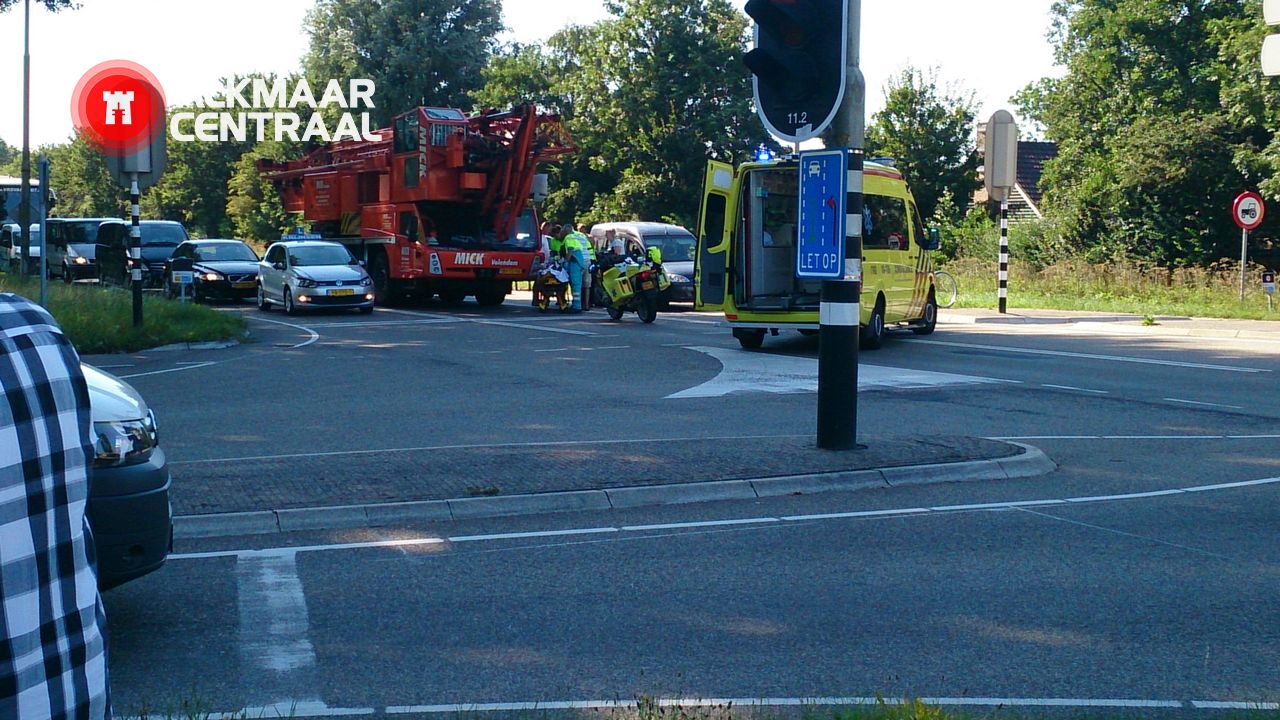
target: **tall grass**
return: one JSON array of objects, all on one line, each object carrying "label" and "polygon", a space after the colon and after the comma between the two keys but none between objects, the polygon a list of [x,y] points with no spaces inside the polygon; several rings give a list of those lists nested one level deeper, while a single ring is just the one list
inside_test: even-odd
[{"label": "tall grass", "polygon": [[[1274,310],[1268,310],[1267,297],[1260,284],[1261,266],[1250,266],[1246,273],[1246,292],[1244,302],[1239,299],[1239,264],[1225,260],[1210,267],[1165,268],[1146,266],[1131,262],[1093,264],[1080,260],[1066,260],[1038,269],[1026,263],[1011,262],[1008,299],[1010,308],[1076,310],[1158,315],[1267,320],[1280,320],[1280,296],[1275,297]],[[991,262],[966,258],[950,261],[943,267],[957,279],[961,290],[955,307],[995,308],[997,303],[997,266]]]},{"label": "tall grass", "polygon": [[[143,327],[134,329],[132,319],[132,296],[129,291],[90,284],[65,285],[59,282],[50,282],[48,286],[48,308],[80,354],[130,352],[175,343],[225,340],[243,336],[246,325],[243,318],[231,313],[224,313],[193,303],[183,303],[149,295],[143,298]],[[0,272],[0,292],[11,292],[36,301],[39,295],[38,281]]]}]

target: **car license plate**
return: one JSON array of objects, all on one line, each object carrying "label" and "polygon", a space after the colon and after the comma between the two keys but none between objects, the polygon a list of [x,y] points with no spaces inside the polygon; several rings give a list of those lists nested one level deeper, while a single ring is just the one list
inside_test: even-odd
[{"label": "car license plate", "polygon": [[348,288],[338,288],[336,289],[331,289],[328,291],[328,295],[333,296],[350,296],[355,294],[354,289]]},{"label": "car license plate", "polygon": [[651,281],[643,281],[641,284],[641,288],[644,290],[652,290],[654,287],[654,283]]},{"label": "car license plate", "polygon": [[237,289],[252,289],[256,287],[256,283],[250,281],[245,282],[237,282],[233,284],[233,287]]}]

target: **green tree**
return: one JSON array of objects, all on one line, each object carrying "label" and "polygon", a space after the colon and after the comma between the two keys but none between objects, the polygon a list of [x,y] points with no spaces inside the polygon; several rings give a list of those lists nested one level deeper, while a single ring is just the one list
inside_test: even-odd
[{"label": "green tree", "polygon": [[1015,100],[1022,112],[1045,127],[1047,137],[1059,144],[1059,156],[1047,165],[1044,179],[1046,206],[1068,245],[1087,251],[1096,259],[1122,255],[1171,264],[1210,261],[1226,253],[1236,232],[1227,211],[1232,194],[1260,184],[1274,194],[1280,189],[1262,181],[1280,165],[1280,148],[1270,147],[1277,119],[1275,86],[1260,78],[1256,56],[1265,32],[1259,0],[1058,0],[1049,37],[1066,75],[1028,85]]},{"label": "green tree", "polygon": [[[72,0],[36,0],[37,4],[42,4],[49,10],[55,12],[66,9],[78,9],[80,4]],[[21,4],[21,0],[0,0],[0,13],[5,12],[17,5]]]},{"label": "green tree", "polygon": [[4,168],[15,159],[20,159],[21,155],[21,149],[9,145],[0,138],[0,168]]},{"label": "green tree", "polygon": [[319,0],[305,20],[311,44],[304,60],[305,76],[318,93],[329,80],[372,79],[376,85],[376,109],[370,112],[379,127],[388,125],[392,116],[421,104],[470,109],[473,103],[471,93],[483,85],[482,71],[496,44],[496,36],[502,29],[500,0]]},{"label": "green tree", "polygon": [[571,26],[555,34],[543,48],[520,48],[497,57],[486,70],[487,86],[479,95],[488,105],[529,100],[562,113],[580,152],[562,171],[547,204],[548,215],[558,219],[592,222],[627,219],[666,220],[690,226],[696,221],[707,158],[739,162],[768,137],[751,108],[749,74],[741,62],[747,35],[747,19],[726,0],[610,0],[604,4],[611,17],[589,26]]},{"label": "green tree", "polygon": [[951,96],[939,88],[936,72],[927,74],[910,66],[887,84],[885,109],[873,115],[866,134],[867,157],[891,156],[906,176],[923,217],[934,217],[943,196],[949,196],[953,201],[945,205],[952,213],[944,219],[957,220],[962,217],[978,184],[976,177],[978,158],[972,139],[972,131],[975,115],[973,94]]},{"label": "green tree", "polygon": [[263,178],[255,163],[260,159],[284,160],[291,156],[289,148],[271,141],[262,143],[250,151],[243,154],[235,164],[227,188],[226,213],[235,237],[248,240],[267,241],[276,239],[292,226],[291,217],[284,210],[276,189]]},{"label": "green tree", "polygon": [[77,135],[66,143],[42,147],[32,157],[44,152],[50,160],[50,187],[57,193],[58,199],[51,213],[60,217],[123,217],[127,208],[126,195],[110,176],[103,155]]}]

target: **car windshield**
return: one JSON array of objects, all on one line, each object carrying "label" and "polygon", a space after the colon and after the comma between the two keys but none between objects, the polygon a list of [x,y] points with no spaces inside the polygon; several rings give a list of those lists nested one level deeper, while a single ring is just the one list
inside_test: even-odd
[{"label": "car windshield", "polygon": [[352,257],[344,247],[335,245],[313,245],[293,247],[289,251],[290,264],[294,266],[321,266],[346,265],[351,263]]},{"label": "car windshield", "polygon": [[50,241],[68,244],[91,244],[96,242],[101,221],[96,219],[88,221],[61,221],[49,224]]},{"label": "car windshield", "polygon": [[649,246],[658,246],[661,250],[663,262],[676,262],[693,260],[693,254],[696,241],[692,234],[673,234],[645,238]]},{"label": "car windshield", "polygon": [[180,225],[165,223],[152,224],[142,223],[140,227],[141,241],[143,245],[168,246],[175,246],[187,240],[186,234]]},{"label": "car windshield", "polygon": [[256,262],[259,258],[250,248],[242,243],[213,243],[215,244],[200,245],[195,248],[195,260],[201,262],[228,261],[243,261]]}]

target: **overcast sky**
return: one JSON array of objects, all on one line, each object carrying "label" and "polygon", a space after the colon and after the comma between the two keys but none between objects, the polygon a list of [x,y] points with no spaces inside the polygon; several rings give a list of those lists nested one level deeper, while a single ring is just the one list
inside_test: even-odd
[{"label": "overcast sky", "polygon": [[[285,74],[298,68],[307,43],[301,21],[314,0],[222,0],[216,4],[185,0],[81,0],[81,10],[52,14],[33,3],[31,25],[32,145],[65,141],[71,132],[70,97],[78,78],[97,62],[122,58],[138,62],[155,72],[171,104],[190,102],[215,87],[220,77],[257,71]],[[1009,105],[1009,97],[1028,83],[1046,75],[1058,74],[1046,36],[1051,0],[866,0],[863,4],[862,67],[868,83],[868,113],[881,109],[885,82],[906,67],[937,68],[940,79],[958,91],[975,91],[980,104],[979,119]],[[567,24],[587,24],[606,16],[599,0],[504,0],[506,23],[511,30],[503,39],[537,43]],[[21,143],[23,14],[20,6],[0,16],[0,138],[17,147]],[[746,0],[730,0],[740,8]]]}]

